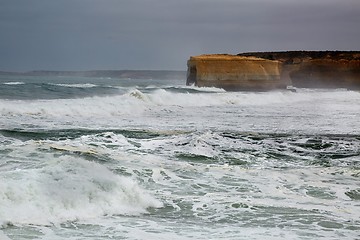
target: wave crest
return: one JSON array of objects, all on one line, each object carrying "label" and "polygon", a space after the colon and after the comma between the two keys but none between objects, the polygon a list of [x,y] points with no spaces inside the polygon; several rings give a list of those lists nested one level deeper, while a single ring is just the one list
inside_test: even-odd
[{"label": "wave crest", "polygon": [[0,225],[6,225],[7,223],[20,224],[30,224],[41,225],[58,224],[69,221],[84,220],[94,218],[105,215],[134,215],[145,213],[150,206],[155,208],[162,207],[162,203],[153,197],[138,185],[134,180],[129,177],[118,176],[100,164],[79,159],[67,157],[61,157],[41,169],[23,170],[20,172],[13,172],[7,173],[6,180],[1,179],[0,184],[0,216],[1,220]]}]

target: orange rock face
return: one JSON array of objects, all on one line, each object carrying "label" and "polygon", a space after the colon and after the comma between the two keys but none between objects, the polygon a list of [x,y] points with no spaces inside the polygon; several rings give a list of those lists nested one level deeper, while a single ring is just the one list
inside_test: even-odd
[{"label": "orange rock face", "polygon": [[218,87],[227,90],[256,90],[263,91],[275,89],[283,89],[287,86],[310,88],[345,88],[355,90],[360,90],[360,52],[350,51],[292,51],[288,52],[264,52],[244,53],[236,55],[203,55],[191,57],[188,63],[188,72],[187,85],[194,84],[201,87]]},{"label": "orange rock face", "polygon": [[360,89],[360,60],[342,60],[320,59],[316,59],[314,60],[309,60],[301,62],[298,67],[289,73],[290,78],[293,86],[295,87],[316,88],[339,88],[356,89]]},{"label": "orange rock face", "polygon": [[191,57],[188,63],[188,73],[187,84],[189,85],[194,84],[200,87],[217,87],[232,91],[243,90],[255,90],[262,91],[274,89],[285,88],[287,84],[280,77],[281,62],[275,60],[271,60],[253,57],[248,57],[229,55],[201,55],[199,56]]}]

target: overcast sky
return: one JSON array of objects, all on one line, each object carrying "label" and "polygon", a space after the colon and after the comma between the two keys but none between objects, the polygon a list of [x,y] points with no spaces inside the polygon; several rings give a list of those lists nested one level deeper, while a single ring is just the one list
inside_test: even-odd
[{"label": "overcast sky", "polygon": [[233,54],[250,51],[311,50],[360,50],[360,0],[52,0],[0,0],[0,70],[18,71],[39,70],[80,70],[103,69],[161,69],[186,70],[186,62],[189,56],[207,53],[228,53]]}]

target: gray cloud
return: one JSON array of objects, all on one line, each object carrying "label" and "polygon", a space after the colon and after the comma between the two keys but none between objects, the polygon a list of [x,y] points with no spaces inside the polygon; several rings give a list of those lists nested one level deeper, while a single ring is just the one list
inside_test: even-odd
[{"label": "gray cloud", "polygon": [[37,0],[0,1],[0,70],[17,70],[48,69],[60,70],[93,69],[185,69],[188,56],[206,53],[235,53],[247,51],[309,50],[359,50],[360,32],[358,25],[360,21],[360,1],[356,0],[305,0],[301,1],[287,0],[170,0],[67,0],[59,1]]}]

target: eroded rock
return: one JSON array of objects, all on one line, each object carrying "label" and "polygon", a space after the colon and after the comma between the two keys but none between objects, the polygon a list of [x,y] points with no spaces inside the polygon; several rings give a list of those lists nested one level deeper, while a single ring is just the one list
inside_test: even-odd
[{"label": "eroded rock", "polygon": [[260,91],[276,89],[283,89],[288,86],[310,88],[345,88],[353,90],[360,90],[360,52],[354,51],[290,51],[288,52],[263,52],[243,53],[236,55],[217,54],[211,55],[203,55],[191,57],[188,63],[188,72],[187,85],[195,84],[200,87],[217,87],[232,91],[241,90],[255,90]]},{"label": "eroded rock", "polygon": [[281,80],[280,75],[280,62],[275,60],[270,60],[261,58],[253,57],[236,56],[232,55],[217,54],[215,55],[203,55],[191,57],[188,63],[188,73],[187,84],[189,85],[194,84],[200,87],[217,87],[232,91],[241,90],[269,90],[273,89],[286,88],[286,83]]}]

